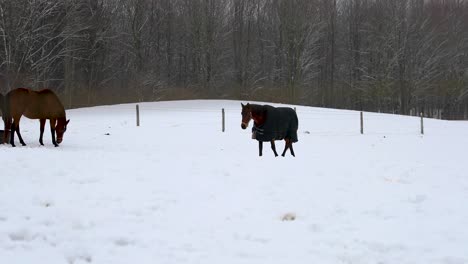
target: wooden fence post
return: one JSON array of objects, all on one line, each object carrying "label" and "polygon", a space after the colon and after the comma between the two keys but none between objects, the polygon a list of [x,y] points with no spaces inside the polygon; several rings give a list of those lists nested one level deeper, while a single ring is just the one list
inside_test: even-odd
[{"label": "wooden fence post", "polygon": [[140,119],[139,110],[139,106],[137,103],[136,108],[136,126],[140,126]]},{"label": "wooden fence post", "polygon": [[421,125],[421,133],[423,136],[424,132],[424,128],[423,119],[423,114],[421,111],[420,115],[421,119],[420,123]]},{"label": "wooden fence post", "polygon": [[225,132],[225,110],[226,109],[222,108],[222,132]]},{"label": "wooden fence post", "polygon": [[363,127],[364,125],[363,118],[363,113],[361,110],[360,115],[360,132],[362,135],[364,131]]}]

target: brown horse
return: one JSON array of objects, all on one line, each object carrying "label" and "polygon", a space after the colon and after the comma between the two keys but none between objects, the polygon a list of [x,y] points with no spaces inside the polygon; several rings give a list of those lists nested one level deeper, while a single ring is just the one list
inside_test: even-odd
[{"label": "brown horse", "polygon": [[40,136],[39,141],[42,146],[43,144],[43,136],[46,120],[49,118],[52,137],[52,142],[56,148],[62,142],[69,120],[66,120],[66,114],[63,106],[59,99],[55,94],[55,93],[48,89],[37,91],[25,88],[18,88],[11,91],[6,96],[5,101],[6,107],[5,105],[6,112],[5,131],[10,130],[11,134],[10,139],[10,144],[15,148],[14,139],[14,133],[16,132],[20,142],[24,146],[26,145],[23,140],[20,131],[20,119],[23,115],[31,119],[40,119]]},{"label": "brown horse", "polygon": [[263,142],[271,142],[271,147],[275,155],[278,156],[274,141],[277,140],[285,140],[285,147],[282,156],[284,157],[287,150],[290,149],[291,155],[295,156],[292,143],[297,142],[298,119],[296,113],[292,108],[286,107],[278,107],[278,108],[266,105],[249,104],[245,105],[241,103],[242,109],[241,113],[242,117],[241,128],[246,129],[251,119],[254,119],[254,125],[252,129],[252,138],[259,141],[259,156],[262,156]]}]

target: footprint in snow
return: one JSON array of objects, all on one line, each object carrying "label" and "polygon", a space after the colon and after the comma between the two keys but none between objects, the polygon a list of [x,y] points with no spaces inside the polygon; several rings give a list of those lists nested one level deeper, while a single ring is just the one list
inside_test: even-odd
[{"label": "footprint in snow", "polygon": [[82,255],[80,255],[70,256],[65,259],[67,259],[67,263],[71,264],[84,263],[82,262],[91,263],[92,261],[92,257],[90,255],[86,254]]},{"label": "footprint in snow", "polygon": [[122,247],[128,246],[135,243],[129,239],[125,238],[119,238],[114,241],[115,246],[116,245]]},{"label": "footprint in snow", "polygon": [[413,197],[409,197],[408,200],[410,203],[419,204],[425,201],[428,198],[424,195],[417,195]]},{"label": "footprint in snow", "polygon": [[296,220],[296,214],[291,212],[289,213],[284,214],[281,218],[282,221],[292,221]]},{"label": "footprint in snow", "polygon": [[10,240],[15,241],[29,241],[33,240],[33,236],[29,231],[25,229],[21,229],[11,233],[9,235]]}]

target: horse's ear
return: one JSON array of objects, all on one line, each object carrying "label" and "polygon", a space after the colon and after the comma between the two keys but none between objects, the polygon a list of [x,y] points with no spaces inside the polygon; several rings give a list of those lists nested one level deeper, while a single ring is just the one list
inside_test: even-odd
[{"label": "horse's ear", "polygon": [[244,105],[245,104],[241,103],[241,106],[244,107]]},{"label": "horse's ear", "polygon": [[68,125],[68,124],[70,120],[70,119],[66,121],[66,125]]}]

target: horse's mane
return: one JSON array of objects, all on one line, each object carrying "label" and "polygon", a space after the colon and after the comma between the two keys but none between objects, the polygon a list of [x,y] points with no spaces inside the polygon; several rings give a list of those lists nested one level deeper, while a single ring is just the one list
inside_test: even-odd
[{"label": "horse's mane", "polygon": [[65,108],[62,103],[58,96],[57,95],[54,91],[48,88],[43,89],[38,91],[35,91],[39,94],[47,95],[51,97],[49,98],[53,98],[53,99],[57,105],[61,107],[61,111],[62,110],[64,115],[63,116],[65,119]]},{"label": "horse's mane", "polygon": [[250,111],[252,115],[253,121],[254,119],[254,124],[255,126],[259,126],[263,124],[266,120],[267,109],[268,107],[266,105],[250,104]]},{"label": "horse's mane", "polygon": [[266,106],[257,104],[250,104],[252,114],[263,114],[266,110]]}]

